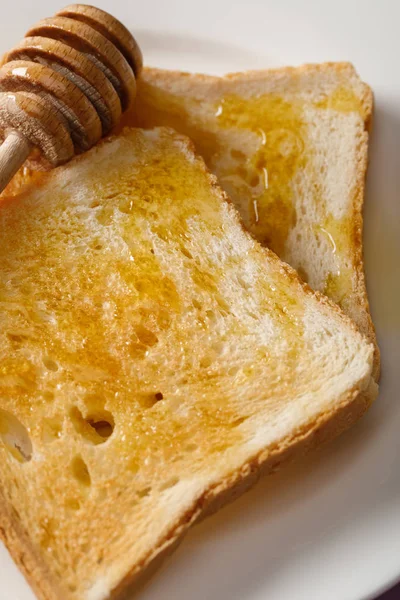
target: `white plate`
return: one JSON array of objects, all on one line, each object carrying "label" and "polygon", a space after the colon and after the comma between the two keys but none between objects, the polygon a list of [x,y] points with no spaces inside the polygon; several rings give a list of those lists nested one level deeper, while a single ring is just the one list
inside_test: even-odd
[{"label": "white plate", "polygon": [[[366,210],[365,254],[370,298],[382,353],[382,377],[380,398],[367,416],[352,430],[327,448],[281,474],[265,480],[244,497],[195,529],[141,596],[142,600],[303,600],[359,600],[371,598],[400,578],[400,413],[398,383],[400,363],[400,3],[396,0],[301,0],[191,0],[109,0],[96,3],[119,17],[135,32],[142,46],[147,64],[164,67],[218,73],[245,69],[330,60],[352,60],[364,80],[372,85],[377,97]],[[52,1],[2,0],[2,16],[0,24],[0,52],[13,45],[36,20],[54,13],[61,5]],[[0,600],[33,600],[33,595],[4,549],[0,547]]]}]

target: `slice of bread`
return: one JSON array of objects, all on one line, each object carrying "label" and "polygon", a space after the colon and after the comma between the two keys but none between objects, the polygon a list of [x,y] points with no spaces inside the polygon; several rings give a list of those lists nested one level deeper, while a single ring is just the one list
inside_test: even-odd
[{"label": "slice of bread", "polygon": [[153,69],[145,69],[139,85],[136,122],[141,126],[168,125],[191,137],[203,157],[239,210],[246,226],[256,239],[273,250],[285,261],[292,265],[314,290],[322,291],[340,305],[375,346],[375,374],[379,373],[379,354],[369,310],[364,275],[362,253],[362,210],[367,159],[368,129],[371,118],[373,97],[370,88],[360,80],[352,66],[344,62],[232,74],[222,78]]},{"label": "slice of bread", "polygon": [[137,578],[177,544],[192,523],[246,489],[263,471],[267,473],[297,454],[338,434],[361,416],[376,395],[377,387],[372,376],[373,348],[337,306],[302,283],[293,269],[258,244],[242,227],[237,214],[186,138],[163,128],[146,131],[133,129],[102,143],[68,165],[43,176],[40,184],[0,203],[0,534],[42,600],[104,600],[116,596],[127,583]]}]

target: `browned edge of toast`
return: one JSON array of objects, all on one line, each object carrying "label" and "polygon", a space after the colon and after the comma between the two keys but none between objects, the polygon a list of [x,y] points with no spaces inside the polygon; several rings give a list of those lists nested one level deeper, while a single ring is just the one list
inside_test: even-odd
[{"label": "browned edge of toast", "polygon": [[181,543],[191,526],[216,512],[225,505],[230,503],[252,488],[262,476],[271,474],[316,448],[332,440],[349,428],[365,413],[376,395],[374,391],[376,384],[373,384],[371,393],[361,393],[357,390],[350,391],[337,410],[331,413],[326,413],[321,416],[314,426],[300,430],[282,446],[276,446],[271,452],[265,451],[260,453],[242,467],[240,471],[231,474],[218,485],[207,490],[184,515],[179,523],[164,539],[161,545],[151,553],[139,567],[135,567],[121,582],[113,591],[110,596],[112,600],[126,597],[127,592],[130,596],[137,593],[146,585],[153,574]]}]

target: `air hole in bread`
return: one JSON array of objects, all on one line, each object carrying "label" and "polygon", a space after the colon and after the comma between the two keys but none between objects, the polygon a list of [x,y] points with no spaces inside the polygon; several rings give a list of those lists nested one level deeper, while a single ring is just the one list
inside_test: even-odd
[{"label": "air hole in bread", "polygon": [[194,443],[189,443],[189,444],[185,446],[185,451],[191,453],[189,452],[194,452],[198,449],[198,445]]},{"label": "air hole in bread", "polygon": [[207,310],[206,311],[206,316],[211,323],[216,322],[218,319],[218,317],[215,311],[209,309]]},{"label": "air hole in bread", "polygon": [[140,468],[140,466],[137,461],[136,459],[132,459],[128,464],[127,467],[130,472],[134,475],[135,475],[139,472]]},{"label": "air hole in bread", "polygon": [[158,337],[153,332],[142,325],[135,326],[135,332],[140,343],[144,344],[146,346],[154,346],[158,341]]},{"label": "air hole in bread", "polygon": [[143,498],[149,496],[151,492],[151,487],[147,487],[140,490],[137,492],[137,496],[140,498]]},{"label": "air hole in bread", "polygon": [[73,476],[77,480],[79,484],[86,488],[91,486],[91,479],[89,471],[87,466],[81,455],[76,455],[72,461],[71,466]]},{"label": "air hole in bread", "polygon": [[92,419],[88,419],[87,421],[89,425],[93,428],[100,437],[104,439],[108,439],[112,434],[114,430],[114,423],[112,423],[108,420],[101,419],[97,421]]},{"label": "air hole in bread", "polygon": [[61,437],[62,429],[62,425],[59,419],[55,418],[48,418],[43,421],[42,426],[42,430],[43,442],[48,443],[53,442]]},{"label": "air hole in bread", "polygon": [[16,521],[21,519],[21,516],[19,512],[15,507],[11,507],[11,511],[13,515],[13,516]]},{"label": "air hole in bread", "polygon": [[49,548],[54,540],[55,526],[54,520],[47,518],[42,519],[39,524],[41,533],[40,546],[41,544],[42,548],[49,549]]},{"label": "air hole in bread", "polygon": [[201,310],[203,305],[202,304],[200,301],[194,298],[192,301],[192,303],[193,307],[199,310]]},{"label": "air hole in bread", "polygon": [[231,427],[234,428],[238,427],[239,426],[247,420],[248,420],[249,417],[245,416],[238,418],[231,423]]},{"label": "air hole in bread", "polygon": [[260,176],[257,174],[255,174],[251,177],[250,182],[250,186],[253,187],[258,187],[260,183]]},{"label": "air hole in bread", "polygon": [[169,489],[173,487],[179,483],[179,477],[175,477],[172,477],[162,484],[159,489],[162,491]]},{"label": "air hole in bread", "polygon": [[54,400],[54,396],[55,397],[53,392],[48,390],[46,390],[42,392],[42,396],[44,400],[48,402],[52,402]]},{"label": "air hole in bread", "polygon": [[58,364],[52,359],[48,357],[44,357],[43,359],[43,363],[46,368],[47,369],[54,372],[58,371]]},{"label": "air hole in bread", "polygon": [[93,201],[91,205],[89,206],[94,209],[99,207],[100,206],[100,202],[98,200],[94,200],[96,201]]},{"label": "air hole in bread", "polygon": [[181,248],[181,253],[186,257],[189,259],[193,259],[193,255],[183,246]]},{"label": "air hole in bread", "polygon": [[230,154],[233,159],[241,162],[246,160],[246,154],[243,152],[239,150],[235,149],[231,149]]},{"label": "air hole in bread", "polygon": [[242,288],[246,290],[248,289],[248,285],[247,284],[244,280],[240,275],[237,275],[236,278],[238,283]]},{"label": "air hole in bread", "polygon": [[214,359],[213,358],[211,355],[210,355],[203,357],[200,361],[200,368],[206,369],[210,367],[212,364]]},{"label": "air hole in bread", "polygon": [[67,498],[65,502],[65,504],[66,508],[72,510],[72,511],[76,511],[80,509],[80,503],[77,499],[73,498]]},{"label": "air hole in bread", "polygon": [[175,463],[176,463],[184,459],[184,456],[180,455],[176,455],[176,456],[172,458],[172,462]]},{"label": "air hole in bread", "polygon": [[143,394],[138,397],[138,400],[143,409],[150,409],[159,402],[165,398],[161,392],[156,392],[158,393],[150,393],[146,394],[146,393]]},{"label": "air hole in bread", "polygon": [[211,450],[212,453],[220,453],[224,452],[230,448],[229,444],[225,443],[222,443],[218,444],[214,447]]},{"label": "air hole in bread", "polygon": [[0,440],[8,452],[20,463],[25,463],[31,460],[33,451],[32,444],[27,428],[23,424],[17,417],[8,411],[0,409]]},{"label": "air hole in bread", "polygon": [[139,279],[132,282],[134,287],[139,293],[140,294],[146,294],[148,291],[149,295],[154,289],[154,285],[152,281],[151,281],[147,278],[142,278],[144,279]]},{"label": "air hole in bread", "polygon": [[160,239],[165,242],[166,242],[170,239],[170,235],[168,231],[168,230],[165,229],[160,227],[156,227],[155,229],[154,227],[154,231],[158,237]]},{"label": "air hole in bread", "polygon": [[110,191],[108,194],[104,195],[104,198],[107,199],[113,199],[119,195],[119,191],[117,191],[113,190],[115,191]]},{"label": "air hole in bread", "polygon": [[88,441],[96,445],[103,443],[109,439],[113,433],[115,425],[114,419],[112,414],[104,409],[98,409],[97,412],[90,412],[84,417],[78,407],[74,406],[70,410],[70,417],[74,427],[77,432]]},{"label": "air hole in bread", "polygon": [[31,337],[29,333],[21,331],[9,331],[8,333],[7,331],[7,336],[10,341],[14,343],[19,344],[24,342]]},{"label": "air hole in bread", "polygon": [[227,311],[229,314],[229,306],[228,304],[220,294],[217,294],[216,296],[216,300],[218,305],[223,311]]},{"label": "air hole in bread", "polygon": [[99,250],[103,249],[104,245],[103,244],[100,240],[94,240],[91,244],[91,248],[98,251]]}]

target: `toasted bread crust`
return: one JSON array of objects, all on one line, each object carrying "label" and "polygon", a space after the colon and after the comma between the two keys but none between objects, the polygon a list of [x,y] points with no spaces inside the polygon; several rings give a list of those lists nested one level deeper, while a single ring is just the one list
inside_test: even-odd
[{"label": "toasted bread crust", "polygon": [[[343,400],[337,411],[321,415],[320,419],[307,429],[299,432],[283,445],[275,449],[270,453],[260,453],[244,465],[241,470],[233,473],[216,488],[211,488],[198,498],[192,507],[168,533],[159,547],[153,549],[138,570],[137,566],[121,580],[119,586],[114,589],[108,598],[112,600],[123,597],[126,591],[137,592],[145,585],[151,576],[176,549],[183,540],[190,527],[216,512],[252,488],[262,476],[273,473],[296,459],[330,441],[348,429],[364,415],[376,396],[376,385],[372,384],[366,392],[355,390],[350,392]],[[50,575],[40,554],[32,547],[26,534],[21,531],[18,520],[11,515],[3,498],[0,500],[0,536],[13,558],[40,600],[59,600],[67,597]]]},{"label": "toasted bread crust", "polygon": [[262,476],[271,474],[298,458],[332,440],[348,429],[364,415],[376,396],[376,384],[373,383],[368,391],[361,393],[356,390],[350,392],[349,396],[345,398],[337,411],[323,414],[311,427],[300,431],[283,445],[268,453],[260,453],[244,465],[241,470],[233,473],[217,486],[206,491],[168,534],[160,546],[150,553],[144,562],[140,567],[140,571],[134,570],[123,579],[118,587],[114,589],[110,596],[110,600],[121,598],[129,588],[134,587],[128,591],[138,592],[142,586],[146,585],[149,578],[177,548],[183,540],[190,527],[210,516],[252,488]]},{"label": "toasted bread crust", "polygon": [[45,600],[58,600],[63,597],[62,591],[58,588],[58,584],[51,576],[48,570],[41,554],[33,548],[28,536],[22,529],[17,516],[14,513],[12,507],[5,499],[2,494],[0,488],[0,540],[5,544],[13,559],[23,574],[34,591],[38,598]]},{"label": "toasted bread crust", "polygon": [[355,235],[353,249],[357,280],[356,288],[358,295],[358,304],[365,310],[367,317],[367,330],[365,333],[368,339],[374,346],[374,364],[373,375],[376,381],[379,381],[380,373],[380,353],[377,341],[376,334],[370,311],[365,275],[363,256],[363,210],[365,194],[365,187],[368,163],[368,148],[369,130],[371,125],[373,105],[373,94],[371,89],[365,85],[365,95],[363,102],[365,109],[365,132],[358,149],[358,154],[357,179],[354,186],[353,205],[353,217]]}]

